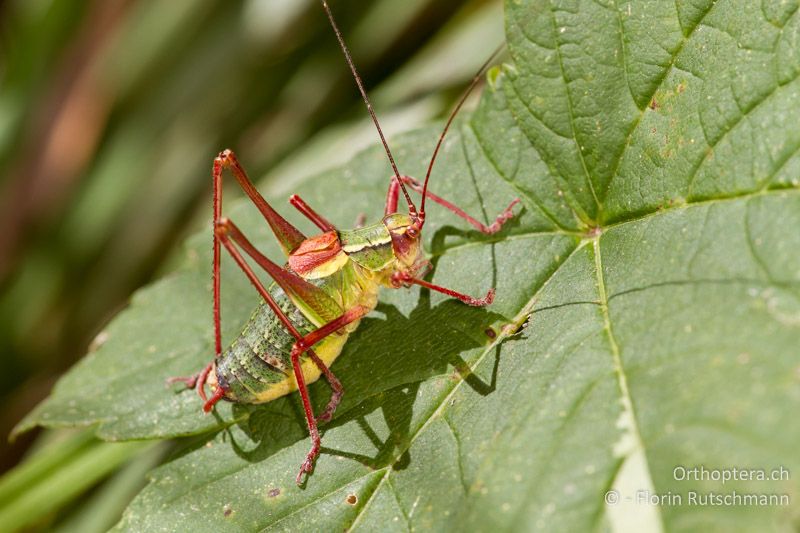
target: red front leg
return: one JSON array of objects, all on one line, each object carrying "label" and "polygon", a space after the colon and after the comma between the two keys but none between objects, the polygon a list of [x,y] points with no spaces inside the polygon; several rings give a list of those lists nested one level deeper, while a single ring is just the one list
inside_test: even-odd
[{"label": "red front leg", "polygon": [[332,231],[336,230],[335,226],[314,210],[298,195],[295,194],[289,197],[289,203],[293,206],[316,225],[324,232]]},{"label": "red front leg", "polygon": [[[491,224],[486,225],[476,219],[454,204],[436,195],[429,190],[425,193],[427,198],[443,206],[461,218],[465,220],[483,234],[492,234],[497,232],[502,228],[503,224],[514,217],[513,207],[520,202],[520,198],[515,198],[503,212],[501,212]],[[401,180],[411,188],[419,193],[423,193],[423,186],[415,179],[408,176],[401,176]]]},{"label": "red front leg", "polygon": [[393,176],[390,183],[387,193],[387,197],[385,207],[385,216],[396,213],[398,203],[400,187],[399,180]]}]

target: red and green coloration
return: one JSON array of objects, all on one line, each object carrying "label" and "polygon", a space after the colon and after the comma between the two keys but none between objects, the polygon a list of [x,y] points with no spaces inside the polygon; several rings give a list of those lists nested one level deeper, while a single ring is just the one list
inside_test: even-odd
[{"label": "red and green coloration", "polygon": [[[491,225],[484,225],[453,204],[427,190],[428,181],[441,143],[454,117],[466,98],[466,92],[451,115],[437,143],[423,184],[410,177],[400,175],[344,42],[325,0],[323,4],[385,149],[394,173],[389,185],[384,216],[380,222],[351,230],[339,230],[294,194],[289,202],[320,228],[321,234],[308,238],[276,212],[258,192],[231,151],[225,150],[215,159],[213,169],[214,203],[213,309],[216,357],[202,372],[190,378],[175,378],[196,389],[204,401],[204,411],[209,412],[219,400],[256,404],[270,401],[299,389],[313,445],[296,478],[301,484],[304,474],[310,473],[321,446],[317,423],[330,420],[345,391],[329,368],[341,351],[350,333],[357,328],[361,318],[375,308],[380,287],[399,288],[416,284],[454,297],[469,305],[483,306],[493,302],[493,288],[482,298],[475,298],[422,280],[430,265],[423,255],[420,239],[425,219],[425,199],[429,198],[462,217],[480,231],[489,234],[499,231],[503,223],[512,217],[517,198]],[[239,336],[226,350],[222,350],[220,320],[220,259],[222,246],[227,250],[263,298],[263,302],[256,310]],[[287,258],[287,266],[281,267],[260,253],[230,219],[222,216],[222,175],[225,168],[229,169],[247,195],[260,211],[278,239]],[[306,386],[323,375],[330,383],[333,393],[325,410],[318,416],[313,413]],[[254,260],[274,281],[266,288],[245,260],[242,251]],[[419,211],[412,201],[406,186],[422,194]],[[396,212],[400,191],[404,196],[409,213]],[[209,386],[213,396],[206,398],[205,385]],[[478,82],[478,75],[467,92]]]}]

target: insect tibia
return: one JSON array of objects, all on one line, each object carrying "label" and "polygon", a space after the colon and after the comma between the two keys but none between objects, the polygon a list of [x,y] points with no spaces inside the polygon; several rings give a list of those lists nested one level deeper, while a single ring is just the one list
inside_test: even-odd
[{"label": "insect tibia", "polygon": [[222,386],[216,386],[213,394],[203,406],[203,411],[208,414],[213,408],[216,403],[225,397],[226,391]]}]

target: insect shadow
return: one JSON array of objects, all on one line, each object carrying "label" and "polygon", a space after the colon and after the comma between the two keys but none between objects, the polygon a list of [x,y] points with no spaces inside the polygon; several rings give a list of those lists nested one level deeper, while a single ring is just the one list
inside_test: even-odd
[{"label": "insect shadow", "polygon": [[[455,371],[452,379],[462,379],[480,394],[493,392],[496,379],[497,362],[491,379],[487,382],[473,373],[461,354],[492,342],[484,330],[504,319],[501,315],[447,300],[431,308],[429,295],[422,291],[419,305],[406,317],[394,305],[380,304],[375,310],[386,318],[367,317],[347,344],[334,369],[346,388],[346,394],[332,422],[321,428],[325,431],[355,420],[378,450],[375,457],[369,458],[323,448],[323,452],[346,456],[376,467],[382,466],[391,460],[396,465],[403,463],[392,459],[395,449],[404,449],[409,437],[411,417],[420,382],[433,376],[446,374],[450,365]],[[260,461],[281,449],[306,438],[305,419],[297,398],[290,396],[262,406],[234,405],[234,416],[249,415],[238,425],[257,446],[239,447],[231,434],[231,443],[237,454],[249,461]],[[363,417],[380,408],[391,433],[382,443]],[[310,387],[316,413],[323,409],[331,391],[323,380]]]},{"label": "insect shadow", "polygon": [[[406,320],[393,306],[379,305],[377,309],[386,315],[386,321],[393,326],[383,325],[380,330],[392,336],[394,324],[400,328],[426,327],[414,322],[417,317],[434,330],[431,335],[436,337],[435,348],[429,339],[418,338],[407,347],[413,349],[416,343],[429,358],[427,367],[423,362],[408,358],[414,368],[403,369],[407,376],[415,375],[416,371],[427,368],[430,372],[424,376],[416,374],[420,378],[381,392],[333,421],[332,427],[355,421],[377,450],[373,456],[323,446],[322,452],[355,460],[375,469],[390,465],[397,471],[407,467],[411,460],[409,452],[413,409],[423,379],[444,373],[449,364],[456,370],[453,379],[461,379],[478,394],[487,395],[495,391],[500,357],[501,345],[493,346],[494,360],[491,376],[488,382],[476,374],[460,354],[479,346],[487,346],[496,333],[490,325],[507,321],[501,315],[487,311],[483,308],[470,308],[448,299],[432,309],[429,291],[423,290],[417,307]],[[478,233],[445,226],[435,233],[430,246],[434,254],[431,261],[434,268],[447,248],[445,241],[448,236],[470,237]],[[380,408],[389,432],[387,439],[382,440],[367,420],[367,415]],[[494,248],[492,246],[492,285],[495,285],[497,275]]]},{"label": "insect shadow", "polygon": [[[398,470],[410,463],[408,452],[413,410],[421,382],[433,376],[445,375],[452,366],[452,380],[462,380],[480,395],[487,395],[494,391],[499,362],[500,346],[494,347],[494,363],[491,377],[487,380],[474,373],[462,354],[474,359],[481,347],[489,347],[498,324],[507,322],[507,318],[483,308],[470,307],[453,300],[444,300],[433,307],[430,291],[421,289],[416,307],[406,316],[395,305],[379,303],[375,311],[384,317],[368,316],[347,343],[333,370],[345,386],[346,393],[333,421],[322,427],[323,432],[354,421],[377,449],[373,456],[325,447],[321,452],[353,459],[373,468],[380,468],[390,464]],[[305,420],[298,399],[293,395],[262,406],[234,405],[234,416],[249,414],[239,425],[251,441],[247,448],[238,445],[232,435],[230,441],[236,453],[248,461],[257,462],[306,437]],[[322,410],[331,393],[323,379],[310,387],[316,413]],[[389,435],[382,440],[366,419],[379,408],[382,412]],[[432,250],[443,250],[445,236],[470,234],[446,226],[435,233]],[[434,253],[434,267],[440,254]]]}]

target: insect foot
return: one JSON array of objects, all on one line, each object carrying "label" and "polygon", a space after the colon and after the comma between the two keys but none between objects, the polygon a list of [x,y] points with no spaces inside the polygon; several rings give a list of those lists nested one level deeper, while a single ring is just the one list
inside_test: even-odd
[{"label": "insect foot", "polygon": [[320,452],[321,444],[318,436],[314,440],[313,445],[301,467],[296,479],[296,484],[300,487],[303,483],[305,475],[310,475],[313,471],[315,461]]},{"label": "insect foot", "polygon": [[195,389],[198,393],[198,394],[204,402],[206,401],[205,386],[209,374],[213,366],[213,363],[209,363],[204,369],[196,374],[186,377],[171,377],[166,380],[167,386],[177,383],[183,383],[187,389]]},{"label": "insect foot", "polygon": [[200,372],[191,376],[185,377],[171,377],[166,379],[165,385],[168,387],[176,383],[181,383],[185,385],[186,389],[194,389],[196,385]]},{"label": "insect foot", "polygon": [[463,301],[472,306],[476,306],[480,307],[489,305],[493,302],[496,290],[492,287],[487,293],[485,297],[479,299],[471,298],[470,297],[470,301]]},{"label": "insect foot", "polygon": [[493,234],[498,232],[507,221],[514,217],[513,207],[521,202],[519,198],[515,198],[503,212],[497,216],[494,222],[488,226],[486,228],[483,232],[487,234]]},{"label": "insect foot", "polygon": [[399,271],[392,274],[391,279],[392,285],[397,288],[403,286],[407,287],[413,284],[453,297],[468,305],[473,306],[480,307],[489,305],[493,302],[495,294],[495,289],[493,288],[488,291],[485,297],[481,298],[477,298],[437,285],[428,282],[419,278],[416,278],[407,272]]}]

